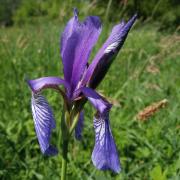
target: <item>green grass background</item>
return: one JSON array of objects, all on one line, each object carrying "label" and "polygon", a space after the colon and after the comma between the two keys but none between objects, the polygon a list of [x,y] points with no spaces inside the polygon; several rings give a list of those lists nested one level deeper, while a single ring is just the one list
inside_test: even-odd
[{"label": "green grass background", "polygon": [[[70,148],[68,170],[68,179],[76,180],[108,180],[112,179],[119,180],[142,180],[164,180],[168,179],[173,180],[180,180],[180,59],[179,36],[177,31],[170,34],[159,32],[157,26],[148,24],[142,25],[139,21],[129,34],[124,46],[114,62],[104,80],[98,88],[98,91],[110,98],[114,103],[110,116],[110,121],[122,166],[122,171],[119,175],[108,171],[102,171],[96,170],[91,161],[91,154],[93,149],[94,141],[93,119],[94,109],[87,103],[85,107],[85,127],[83,133],[83,140],[80,142],[72,138]],[[34,78],[45,76],[63,76],[62,71],[62,65],[59,53],[59,38],[65,24],[54,22],[48,22],[34,25],[25,25],[21,27],[1,28],[0,31],[0,179],[5,180],[32,180],[48,180],[50,179],[55,180],[60,179],[61,163],[61,152],[58,156],[52,157],[45,157],[41,154],[36,137],[31,113],[30,102],[31,93],[25,81],[25,77]],[[53,133],[52,142],[58,146],[58,134],[60,127],[62,100],[60,96],[55,92],[48,90],[44,92],[54,111],[57,126]],[[138,112],[151,103],[167,98],[168,106],[153,116],[146,122],[138,122],[135,117]],[[97,51],[108,36],[113,24],[109,23],[105,23],[99,40],[93,51],[91,58],[92,59]],[[154,73],[148,69],[155,69]]]}]

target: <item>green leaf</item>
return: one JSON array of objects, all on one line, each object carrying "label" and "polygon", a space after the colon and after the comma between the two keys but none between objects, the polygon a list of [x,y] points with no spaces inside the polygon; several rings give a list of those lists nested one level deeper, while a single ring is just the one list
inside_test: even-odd
[{"label": "green leaf", "polygon": [[165,171],[163,172],[162,173],[162,169],[160,165],[159,164],[155,166],[150,173],[150,178],[151,176],[152,180],[167,180]]}]

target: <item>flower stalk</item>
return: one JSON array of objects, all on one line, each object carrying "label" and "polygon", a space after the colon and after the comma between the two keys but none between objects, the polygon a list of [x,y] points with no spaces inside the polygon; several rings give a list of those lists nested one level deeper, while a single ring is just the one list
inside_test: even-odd
[{"label": "flower stalk", "polygon": [[61,180],[65,180],[66,178],[67,165],[68,159],[67,154],[68,156],[68,150],[69,136],[69,132],[68,128],[70,120],[70,118],[68,110],[67,110],[65,105],[64,104],[64,109],[62,114],[61,123],[61,141],[62,155],[62,159],[61,176]]},{"label": "flower stalk", "polygon": [[[65,180],[66,178],[67,169],[68,157],[68,146],[70,138],[75,128],[79,118],[79,113],[73,114],[77,111],[73,111],[73,109],[70,113],[67,109],[67,107],[68,106],[64,105],[64,110],[62,115],[61,124],[61,137],[62,143],[61,141],[62,155],[62,159],[61,176],[61,180]],[[71,123],[72,121],[72,125]]]},{"label": "flower stalk", "polygon": [[66,176],[67,166],[68,158],[67,160],[68,148],[68,139],[67,141],[63,141],[62,154],[62,160],[61,175],[61,180],[66,180]]}]

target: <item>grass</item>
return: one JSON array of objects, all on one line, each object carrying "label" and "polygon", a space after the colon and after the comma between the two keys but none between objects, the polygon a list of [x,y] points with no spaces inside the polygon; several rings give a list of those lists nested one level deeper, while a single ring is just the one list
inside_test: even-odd
[{"label": "grass", "polygon": [[[118,179],[125,179],[142,180],[140,179],[164,180],[168,179],[177,180],[180,178],[180,91],[180,84],[179,37],[177,33],[169,34],[163,34],[157,31],[156,27],[152,25],[147,25],[143,27],[136,27],[131,31],[121,52],[116,59],[106,77],[98,88],[98,91],[109,97],[114,104],[111,113],[111,124],[112,130],[117,146],[122,166],[122,172],[116,175],[111,172],[103,172],[95,169],[92,164],[91,159],[91,154],[94,142],[94,135],[92,121],[94,111],[87,103],[85,107],[86,109],[85,127],[83,133],[83,139],[81,143],[72,138],[70,149],[68,173],[69,179],[89,180],[94,179],[101,180]],[[62,65],[59,56],[59,39],[60,31],[64,25],[60,24],[46,23],[34,26],[14,27],[6,29],[0,29],[0,106],[0,179],[4,180],[33,179],[53,180],[60,179],[61,161],[61,150],[58,156],[49,158],[42,155],[39,148],[35,134],[34,129],[30,106],[30,98],[31,94],[25,81],[25,77],[34,78],[51,75],[54,76],[62,76]],[[136,114],[146,106],[161,99],[167,99],[169,102],[167,107],[156,114],[145,122],[141,122],[136,119]],[[44,92],[54,110],[57,126],[53,134],[53,143],[57,145],[58,134],[59,130],[62,104],[62,99],[54,92],[49,90]],[[111,27],[105,25],[99,41],[93,52],[93,57],[110,31]]]}]

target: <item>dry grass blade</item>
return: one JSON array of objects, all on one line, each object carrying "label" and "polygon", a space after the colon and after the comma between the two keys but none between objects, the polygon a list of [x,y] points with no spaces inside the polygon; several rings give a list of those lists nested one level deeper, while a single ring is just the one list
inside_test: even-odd
[{"label": "dry grass blade", "polygon": [[152,64],[152,65],[147,66],[146,71],[150,73],[155,75],[160,72],[159,68],[155,65]]},{"label": "dry grass blade", "polygon": [[142,121],[146,121],[149,117],[153,116],[157,111],[163,108],[167,105],[168,102],[167,99],[163,99],[163,100],[156,102],[146,107],[146,108],[139,112],[137,116],[136,116],[138,120]]}]

